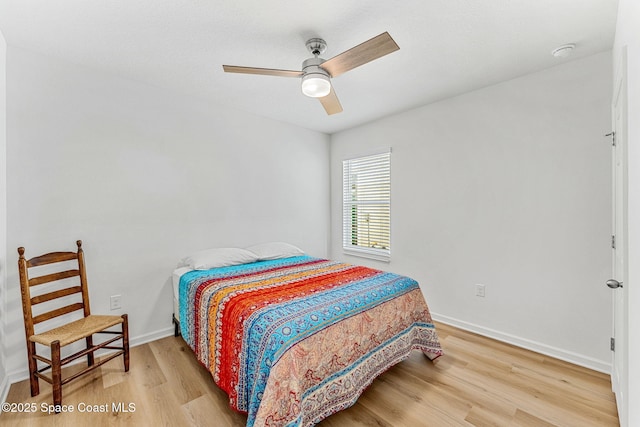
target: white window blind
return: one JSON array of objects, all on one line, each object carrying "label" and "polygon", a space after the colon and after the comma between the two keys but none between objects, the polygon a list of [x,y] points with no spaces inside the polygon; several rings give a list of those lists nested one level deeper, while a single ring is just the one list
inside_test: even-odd
[{"label": "white window blind", "polygon": [[345,252],[355,255],[388,261],[390,257],[390,150],[383,153],[356,158],[343,161],[343,247]]}]

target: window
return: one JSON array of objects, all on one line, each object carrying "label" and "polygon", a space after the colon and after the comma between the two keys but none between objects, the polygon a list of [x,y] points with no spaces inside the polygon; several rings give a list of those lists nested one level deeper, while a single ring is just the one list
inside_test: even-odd
[{"label": "window", "polygon": [[347,160],[343,160],[343,249],[349,254],[388,261],[390,256],[390,149],[382,153]]}]

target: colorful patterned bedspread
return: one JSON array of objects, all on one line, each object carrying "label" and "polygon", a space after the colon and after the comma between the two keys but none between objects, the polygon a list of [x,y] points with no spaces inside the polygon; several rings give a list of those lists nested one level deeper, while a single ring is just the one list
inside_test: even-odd
[{"label": "colorful patterned bedspread", "polygon": [[247,426],[309,426],[344,408],[351,406],[370,383],[388,368],[405,359],[413,349],[421,350],[431,359],[438,357],[442,352],[428,309],[418,285],[413,279],[364,267],[305,256],[296,257],[186,273],[181,278],[179,288],[181,334],[202,364],[210,370],[216,383],[229,395],[231,407],[248,415]]}]

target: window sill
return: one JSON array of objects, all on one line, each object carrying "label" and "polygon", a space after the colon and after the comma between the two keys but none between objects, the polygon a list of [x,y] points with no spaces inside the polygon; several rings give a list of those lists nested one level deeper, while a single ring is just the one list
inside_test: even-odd
[{"label": "window sill", "polygon": [[390,252],[381,250],[377,250],[373,249],[371,250],[363,249],[347,248],[343,247],[343,253],[347,255],[355,256],[365,258],[381,261],[389,263],[391,259]]}]

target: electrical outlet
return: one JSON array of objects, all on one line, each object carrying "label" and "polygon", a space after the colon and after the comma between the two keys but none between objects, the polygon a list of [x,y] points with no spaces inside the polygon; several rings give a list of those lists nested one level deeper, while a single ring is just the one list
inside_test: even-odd
[{"label": "electrical outlet", "polygon": [[475,290],[476,290],[475,295],[479,297],[485,297],[485,285],[483,284],[476,284],[475,287],[476,287]]},{"label": "electrical outlet", "polygon": [[122,307],[122,299],[121,295],[112,295],[110,298],[110,309],[113,310],[121,309]]}]

